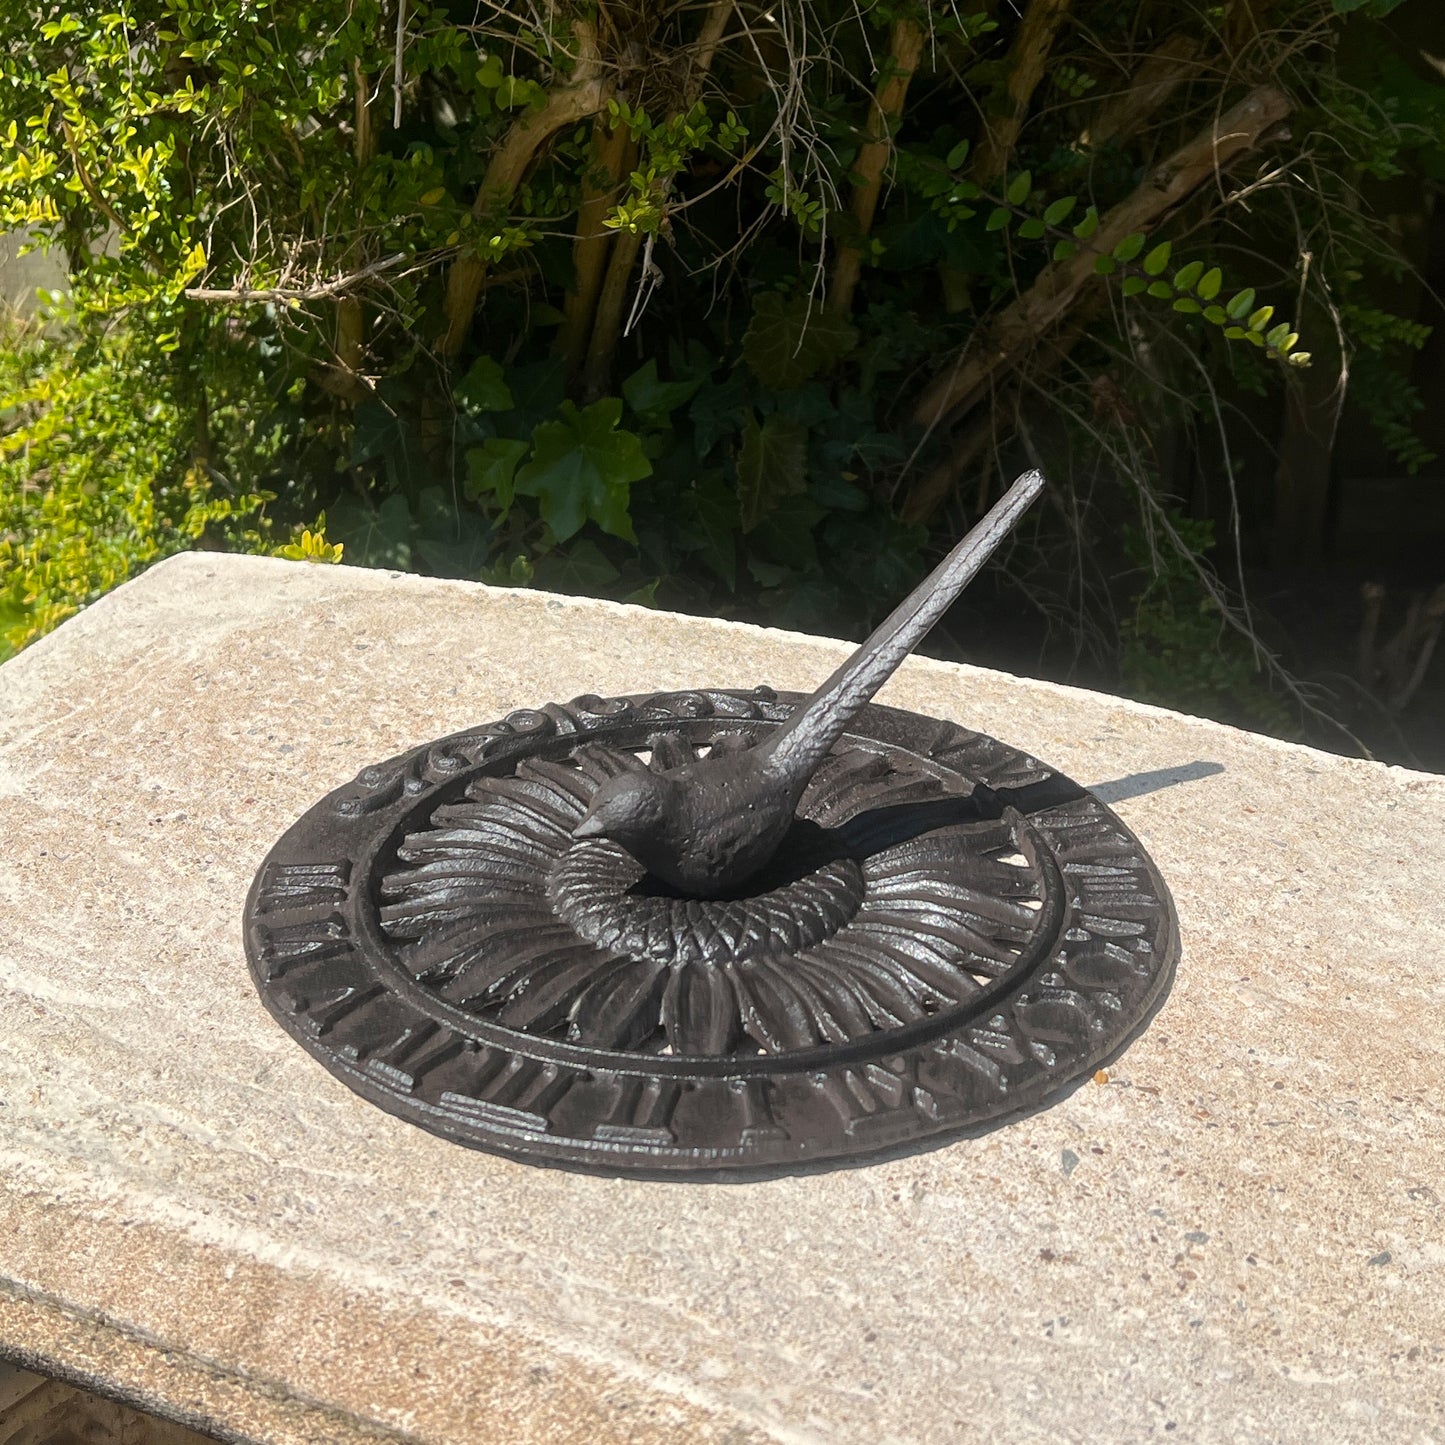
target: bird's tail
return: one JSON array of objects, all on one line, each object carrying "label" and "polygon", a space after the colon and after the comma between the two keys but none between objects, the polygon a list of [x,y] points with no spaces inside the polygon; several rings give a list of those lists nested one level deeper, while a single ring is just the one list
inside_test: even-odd
[{"label": "bird's tail", "polygon": [[792,780],[809,778],[845,730],[852,718],[875,694],[961,593],[1043,489],[1046,481],[1039,471],[1030,471],[1020,476],[987,514],[807,702],[764,745],[773,767]]}]

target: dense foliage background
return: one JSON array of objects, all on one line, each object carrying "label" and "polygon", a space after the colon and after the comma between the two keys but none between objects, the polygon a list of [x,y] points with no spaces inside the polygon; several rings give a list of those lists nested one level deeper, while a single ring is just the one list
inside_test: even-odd
[{"label": "dense foliage background", "polygon": [[810,629],[861,634],[1025,463],[1046,469],[1050,500],[957,610],[938,650],[1079,680],[1334,746],[1445,767],[1431,652],[1445,614],[1437,418],[1419,389],[1445,381],[1430,278],[1445,279],[1445,19],[1436,0],[987,0],[925,5],[902,0],[523,0],[142,0],[20,1],[0,19],[0,221],[61,254],[70,284],[39,320],[8,319],[0,345],[0,649],[19,647],[159,555],[184,546],[235,547],[599,594]]}]

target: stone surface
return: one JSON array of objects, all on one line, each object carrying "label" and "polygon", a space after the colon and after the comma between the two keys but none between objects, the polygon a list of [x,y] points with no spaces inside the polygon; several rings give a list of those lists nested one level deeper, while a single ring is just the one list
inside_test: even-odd
[{"label": "stone surface", "polygon": [[448,1145],[369,1106],[323,1072],[268,1019],[248,980],[237,926],[250,876],[277,833],[320,794],[410,744],[550,698],[712,684],[810,689],[847,650],[838,643],[591,602],[344,569],[194,554],[162,564],[0,670],[0,1356],[106,1389],[227,1439],[288,1441],[891,1442],[1134,1440],[1445,1442],[1445,780],[1351,761],[1097,695],[924,660],[910,661],[879,700],[957,720],[1026,748],[1099,791],[1143,838],[1173,889],[1185,948],[1176,986],[1154,1023],[1113,1066],[1050,1109],[981,1137],[870,1167],[730,1186],[616,1181],[532,1168]]}]

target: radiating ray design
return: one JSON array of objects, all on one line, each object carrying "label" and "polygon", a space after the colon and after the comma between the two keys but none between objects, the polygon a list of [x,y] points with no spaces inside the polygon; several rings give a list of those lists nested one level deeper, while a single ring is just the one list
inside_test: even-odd
[{"label": "radiating ray design", "polygon": [[921,763],[901,763],[886,750],[843,745],[819,768],[802,802],[792,871],[759,880],[748,897],[717,900],[680,899],[653,885],[633,858],[606,840],[573,843],[571,833],[600,783],[627,770],[677,767],[709,747],[732,750],[751,745],[747,732],[721,730],[696,741],[678,731],[658,732],[636,751],[585,741],[564,760],[524,759],[509,776],[476,778],[459,801],[435,808],[424,829],[406,836],[381,887],[381,925],[412,975],[449,1002],[507,1028],[575,1040],[594,1047],[698,1055],[775,1053],[855,1039],[956,1007],[1014,966],[1038,927],[1042,882],[1037,869],[1019,861],[1019,841],[1009,820],[981,815]]}]

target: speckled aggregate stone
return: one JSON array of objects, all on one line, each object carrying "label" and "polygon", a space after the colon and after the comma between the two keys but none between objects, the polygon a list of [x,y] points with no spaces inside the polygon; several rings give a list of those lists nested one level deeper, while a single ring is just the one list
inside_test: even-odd
[{"label": "speckled aggregate stone", "polygon": [[609,1180],[525,1166],[447,1144],[370,1106],[324,1072],[270,1020],[250,985],[238,932],[244,895],[263,854],[295,815],[364,766],[428,739],[548,699],[707,685],[811,689],[848,650],[836,642],[601,603],[349,569],[195,554],[162,563],[0,669],[0,1355],[103,1387],[228,1438],[273,1442],[752,1442],[1362,1441],[1445,1442],[1445,780],[1336,757],[1099,695],[915,658],[879,698],[1003,737],[1098,790],[1143,839],[1173,890],[1184,947],[1176,986],[1153,1024],[1112,1067],[1047,1110],[983,1136],[884,1164],[771,1181],[720,1185]]}]

